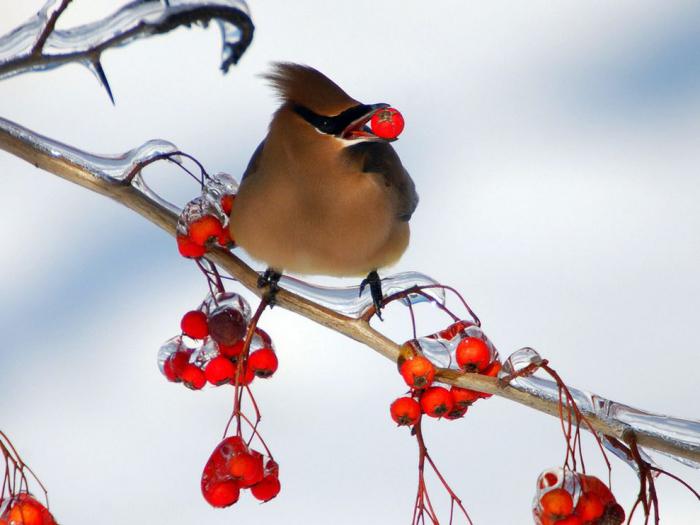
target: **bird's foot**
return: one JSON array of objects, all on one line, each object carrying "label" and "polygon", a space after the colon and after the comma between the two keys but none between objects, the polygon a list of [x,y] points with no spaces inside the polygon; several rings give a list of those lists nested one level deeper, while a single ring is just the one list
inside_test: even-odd
[{"label": "bird's foot", "polygon": [[274,306],[276,302],[276,296],[280,288],[279,287],[278,283],[282,275],[278,272],[270,268],[268,268],[263,274],[259,276],[257,283],[258,288],[268,288],[263,297],[270,307]]},{"label": "bird's foot", "polygon": [[381,309],[383,305],[383,299],[384,299],[382,290],[381,279],[376,271],[371,271],[365,279],[363,279],[360,285],[360,294],[362,294],[366,286],[369,285],[370,291],[375,309],[376,313],[380,320],[383,320],[381,313]]}]

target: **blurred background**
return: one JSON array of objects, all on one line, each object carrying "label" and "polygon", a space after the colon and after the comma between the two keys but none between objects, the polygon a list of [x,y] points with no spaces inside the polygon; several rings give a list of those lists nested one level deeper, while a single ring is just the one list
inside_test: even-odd
[{"label": "blurred background", "polygon": [[[402,111],[408,125],[395,147],[415,181],[422,200],[412,220],[412,245],[393,271],[418,270],[460,289],[483,320],[484,328],[504,357],[526,344],[539,350],[570,384],[633,406],[687,418],[698,418],[700,352],[696,341],[700,303],[700,179],[696,170],[700,159],[700,6],[697,2],[632,0],[559,4],[549,2],[249,1],[256,30],[252,47],[226,76],[219,71],[220,39],[217,28],[181,30],[105,53],[103,63],[117,100],[114,108],[91,74],[78,64],[0,82],[0,115],[48,136],[96,153],[121,153],[153,137],[171,140],[212,171],[241,175],[278,102],[259,77],[271,61],[288,60],[317,66],[361,102],[387,101]],[[248,493],[230,510],[212,510],[200,496],[199,481],[204,463],[219,440],[231,408],[231,389],[193,391],[165,381],[155,365],[159,344],[179,331],[179,318],[206,295],[205,282],[192,263],[178,256],[174,240],[126,208],[0,152],[1,240],[0,275],[0,425],[50,490],[52,511],[61,523],[259,523],[409,523],[416,489],[417,446],[406,429],[395,428],[387,407],[405,388],[393,365],[373,351],[276,307],[260,323],[276,342],[281,367],[273,379],[254,384],[263,415],[262,431],[281,466],[282,493],[262,507]],[[433,457],[478,524],[528,524],[537,474],[564,461],[564,443],[557,420],[496,397],[476,404],[462,421],[426,423],[425,434]],[[664,524],[698,523],[698,501],[675,482],[661,478],[657,485]],[[179,205],[195,195],[198,187],[173,165],[150,169],[147,181]],[[57,25],[64,28],[94,20],[117,10],[121,1],[75,0]],[[4,34],[39,10],[41,1],[0,2],[0,33]],[[614,459],[613,490],[628,511],[638,489],[633,471]],[[406,312],[396,307],[379,327],[400,342],[411,334]],[[430,307],[419,310],[419,332],[427,335],[448,322]],[[606,476],[593,441],[586,437],[587,465],[591,473]],[[699,473],[661,458],[661,464],[698,487]],[[446,521],[448,508],[439,486],[433,483],[432,496]]]}]

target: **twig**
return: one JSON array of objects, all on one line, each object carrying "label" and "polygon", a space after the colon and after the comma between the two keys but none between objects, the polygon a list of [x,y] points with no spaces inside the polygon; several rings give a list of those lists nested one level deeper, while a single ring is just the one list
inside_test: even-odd
[{"label": "twig", "polygon": [[[155,201],[132,186],[113,179],[101,178],[73,160],[53,153],[48,149],[39,146],[46,138],[0,117],[0,148],[46,171],[112,199],[140,214],[172,236],[176,234],[177,216],[164,205]],[[276,296],[276,304],[370,347],[395,363],[399,356],[399,345],[371,327],[367,321],[346,316],[280,288]],[[435,377],[441,382],[496,395],[559,418],[559,403],[517,389],[507,385],[500,386],[497,379],[477,374],[465,374],[452,370],[440,369]],[[628,445],[632,440],[641,446],[672,454],[693,461],[700,462],[700,447],[693,446],[683,447],[671,440],[655,434],[632,430],[626,425],[602,419],[591,413],[583,412],[592,430],[616,438]],[[257,287],[259,274],[226,249],[214,248],[207,253],[206,257],[226,271],[254,294],[261,297],[266,291]]]}]

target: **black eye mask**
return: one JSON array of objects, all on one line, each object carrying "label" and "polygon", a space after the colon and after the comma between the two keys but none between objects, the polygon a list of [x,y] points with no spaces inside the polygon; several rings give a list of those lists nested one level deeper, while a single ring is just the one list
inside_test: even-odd
[{"label": "black eye mask", "polygon": [[341,136],[346,129],[354,122],[361,119],[384,104],[365,105],[361,104],[350,108],[333,117],[320,115],[305,107],[297,104],[292,107],[295,112],[319,131],[325,134],[337,136]]}]

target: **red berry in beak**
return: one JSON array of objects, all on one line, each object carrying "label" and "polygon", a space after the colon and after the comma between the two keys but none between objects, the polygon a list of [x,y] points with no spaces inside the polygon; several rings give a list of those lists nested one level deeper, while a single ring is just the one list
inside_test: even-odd
[{"label": "red berry in beak", "polygon": [[404,128],[404,119],[400,112],[393,108],[385,108],[375,112],[371,119],[371,128],[373,133],[377,136],[384,139],[395,139],[400,135]]}]

